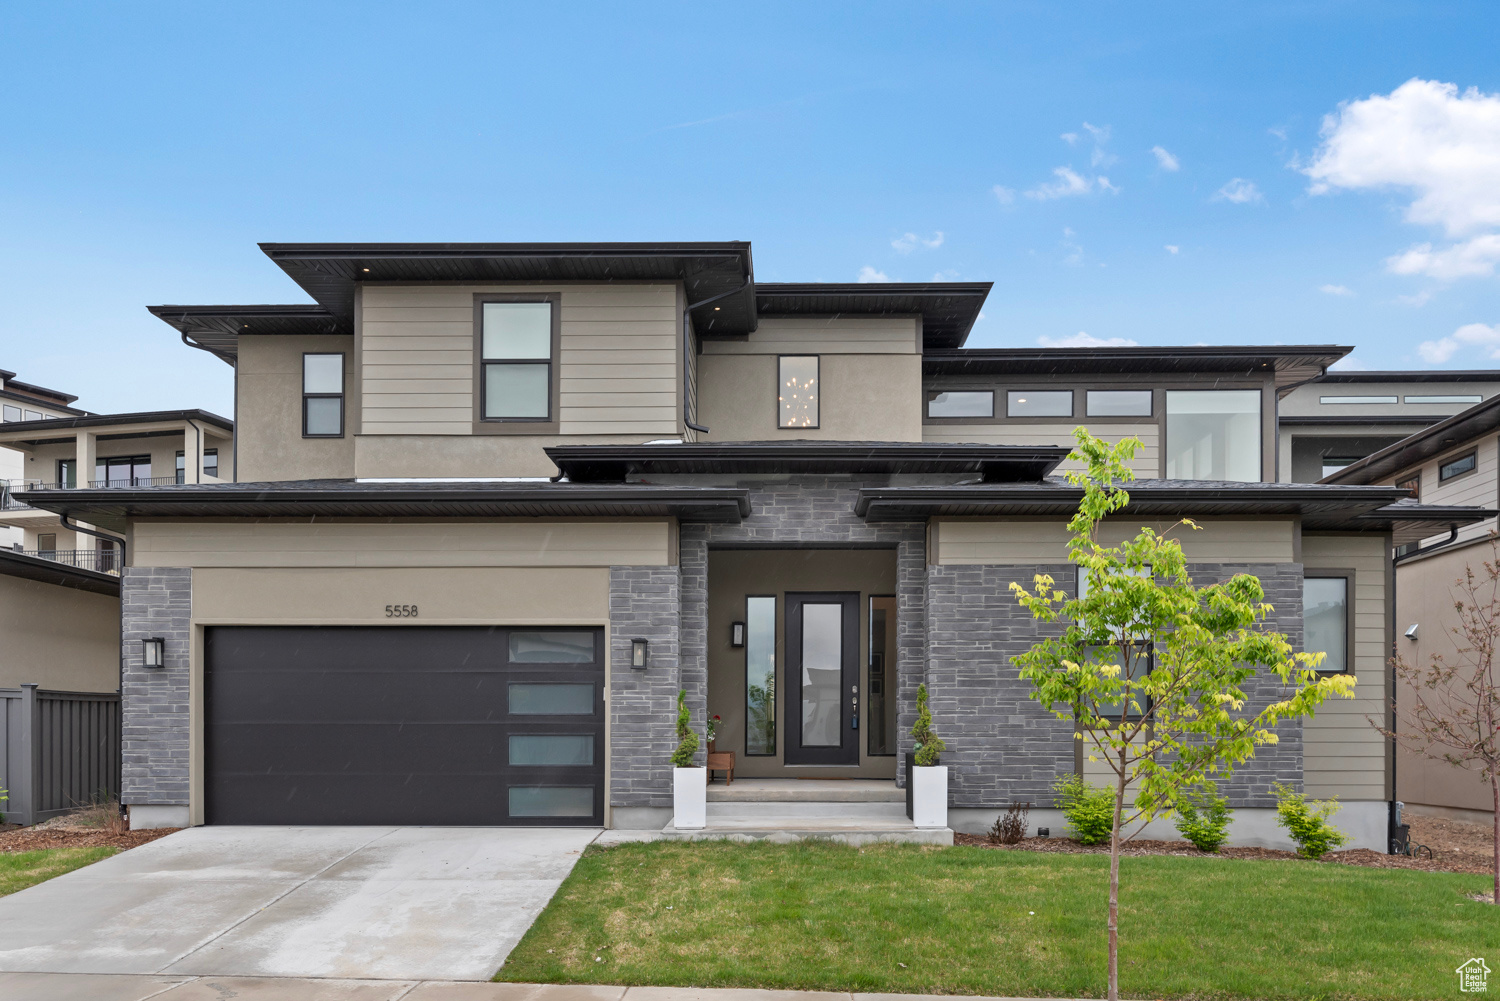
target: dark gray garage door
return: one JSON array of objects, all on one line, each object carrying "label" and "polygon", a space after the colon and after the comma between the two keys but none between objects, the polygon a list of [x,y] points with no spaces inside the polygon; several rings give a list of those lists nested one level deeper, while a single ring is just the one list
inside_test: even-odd
[{"label": "dark gray garage door", "polygon": [[601,630],[402,626],[383,628],[308,627],[286,628],[215,627],[207,630],[205,684],[206,820],[220,824],[600,825],[603,813],[604,645]]}]

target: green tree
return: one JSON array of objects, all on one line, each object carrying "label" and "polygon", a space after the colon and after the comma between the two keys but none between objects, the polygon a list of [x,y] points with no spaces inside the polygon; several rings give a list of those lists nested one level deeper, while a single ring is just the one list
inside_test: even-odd
[{"label": "green tree", "polygon": [[[1284,635],[1270,631],[1265,621],[1272,609],[1256,576],[1244,574],[1200,588],[1191,579],[1180,542],[1147,527],[1115,547],[1100,542],[1101,523],[1130,502],[1123,484],[1135,479],[1128,464],[1141,442],[1133,437],[1112,445],[1078,427],[1073,457],[1085,467],[1066,476],[1084,495],[1070,523],[1069,559],[1080,568],[1081,595],[1070,599],[1049,575],[1036,575],[1031,592],[1017,583],[1010,585],[1019,602],[1040,622],[1066,621],[1062,635],[1041,641],[1015,659],[1022,677],[1033,684],[1031,696],[1057,716],[1074,722],[1076,740],[1084,741],[1092,760],[1106,761],[1114,777],[1108,912],[1108,998],[1118,1000],[1118,905],[1121,832],[1128,825],[1170,815],[1183,798],[1252,757],[1257,747],[1277,743],[1273,729],[1279,721],[1309,716],[1324,699],[1336,695],[1352,697],[1353,677],[1317,675],[1323,653],[1295,653]],[[1248,707],[1244,687],[1260,670],[1272,673],[1282,687],[1280,700],[1257,710]],[[1184,518],[1172,528],[1197,529]]]},{"label": "green tree", "polygon": [[699,747],[699,738],[690,726],[690,713],[685,701],[686,695],[685,690],[680,690],[677,700],[676,734],[680,743],[671,756],[670,760],[675,767],[686,768],[693,766],[694,757]]},{"label": "green tree", "polygon": [[911,735],[916,749],[914,759],[916,765],[925,766],[938,765],[941,753],[947,746],[932,730],[932,721],[925,684],[921,684],[918,689],[917,698],[918,717],[911,731]]}]

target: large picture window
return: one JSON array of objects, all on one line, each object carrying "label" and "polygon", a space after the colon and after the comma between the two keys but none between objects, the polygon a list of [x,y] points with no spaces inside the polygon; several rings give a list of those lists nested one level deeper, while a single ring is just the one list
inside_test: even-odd
[{"label": "large picture window", "polygon": [[344,353],[307,353],[303,357],[303,437],[342,437],[344,433]]},{"label": "large picture window", "polygon": [[1329,673],[1347,673],[1350,669],[1350,622],[1349,603],[1351,588],[1351,575],[1344,573],[1310,574],[1304,578],[1303,599],[1304,629],[1304,649],[1308,652],[1323,652],[1327,655],[1318,670]]},{"label": "large picture window", "polygon": [[1261,480],[1261,393],[1257,390],[1211,390],[1207,391],[1168,391],[1166,395],[1166,442],[1168,479],[1256,482]]},{"label": "large picture window", "polygon": [[486,421],[546,422],[552,419],[553,349],[553,301],[531,302],[484,302],[480,304],[481,418]]},{"label": "large picture window", "polygon": [[746,755],[775,755],[777,748],[775,707],[776,701],[775,666],[776,632],[776,598],[772,596],[751,596],[746,599],[745,661],[746,666]]}]

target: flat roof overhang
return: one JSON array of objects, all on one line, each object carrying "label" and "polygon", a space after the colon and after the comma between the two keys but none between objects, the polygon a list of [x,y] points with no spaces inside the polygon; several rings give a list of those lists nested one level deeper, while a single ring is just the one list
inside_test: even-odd
[{"label": "flat roof overhang", "polygon": [[747,490],[712,487],[473,481],[362,482],[354,479],[260,483],[187,484],[148,487],[17,491],[12,496],[33,507],[83,519],[114,531],[122,531],[130,518],[280,518],[337,517],[346,518],[576,518],[677,517],[698,521],[736,522],[751,513]]},{"label": "flat roof overhang", "polygon": [[1500,428],[1500,396],[1495,396],[1453,416],[1444,419],[1325,477],[1321,482],[1327,484],[1363,484],[1393,476],[1404,469],[1424,462],[1471,440]]},{"label": "flat roof overhang", "polygon": [[97,415],[47,419],[38,421],[11,422],[0,424],[0,441],[36,444],[57,439],[59,431],[108,428],[114,427],[138,429],[145,425],[157,425],[178,422],[197,421],[230,433],[234,430],[233,421],[207,411],[195,410],[147,412],[125,414]]},{"label": "flat roof overhang", "polygon": [[[1419,505],[1405,491],[1392,487],[1329,487],[1316,484],[1193,484],[1181,481],[1138,481],[1126,485],[1132,501],[1122,513],[1111,516],[1117,520],[1135,517],[1158,519],[1286,516],[1300,519],[1304,531],[1392,531],[1396,544],[1428,537],[1441,527],[1472,524],[1496,515],[1496,511],[1485,508]],[[1083,491],[1063,481],[1035,484],[963,485],[948,487],[883,487],[860,490],[854,512],[867,521],[909,521],[934,517],[1068,517],[1075,512]]]},{"label": "flat roof overhang", "polygon": [[808,315],[827,316],[859,315],[920,316],[924,350],[955,349],[963,346],[993,285],[989,282],[963,283],[873,283],[758,283],[755,288],[758,313],[763,317]]},{"label": "flat roof overhang", "polygon": [[1361,384],[1370,383],[1484,382],[1500,382],[1500,369],[1492,370],[1421,370],[1353,371],[1329,371],[1320,381],[1331,383]]},{"label": "flat roof overhang", "polygon": [[245,305],[169,305],[147,306],[148,311],[177,330],[185,342],[201,348],[232,364],[237,357],[238,337],[242,334],[320,335],[348,335],[353,333],[352,311],[346,318],[336,315],[321,305],[311,304]]},{"label": "flat roof overhang", "polygon": [[1352,347],[1329,345],[1278,345],[1270,346],[1142,346],[1066,348],[1013,348],[930,351],[923,356],[924,375],[974,374],[1043,375],[1216,373],[1250,379],[1272,375],[1279,390],[1288,391],[1298,384],[1321,377],[1329,365],[1353,351]]},{"label": "flat roof overhang", "polygon": [[543,450],[569,480],[580,482],[622,482],[634,476],[705,474],[923,474],[975,476],[989,482],[1040,481],[1070,453],[1070,448],[1055,446],[1004,446],[977,444],[950,444],[800,441],[796,442],[759,442],[552,446]]},{"label": "flat roof overhang", "polygon": [[72,588],[115,597],[120,595],[120,580],[118,576],[66,565],[56,561],[39,558],[8,550],[0,549],[0,574],[53,585]]}]

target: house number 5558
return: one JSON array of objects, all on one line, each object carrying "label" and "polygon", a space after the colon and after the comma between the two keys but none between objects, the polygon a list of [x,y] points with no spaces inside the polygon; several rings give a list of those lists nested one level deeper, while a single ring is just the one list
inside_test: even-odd
[{"label": "house number 5558", "polygon": [[385,617],[391,618],[398,617],[417,617],[418,613],[418,606],[414,604],[385,605]]}]

